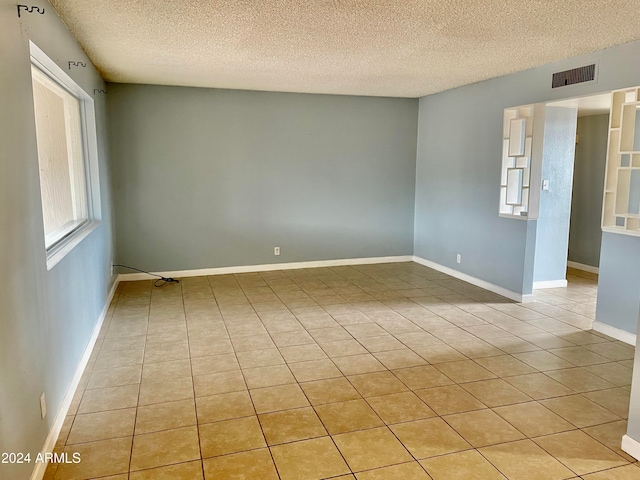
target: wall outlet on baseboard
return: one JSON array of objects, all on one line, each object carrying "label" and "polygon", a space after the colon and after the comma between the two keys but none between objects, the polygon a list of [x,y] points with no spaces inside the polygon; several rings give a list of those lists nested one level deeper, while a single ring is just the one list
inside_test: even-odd
[{"label": "wall outlet on baseboard", "polygon": [[45,393],[43,392],[40,397],[41,419],[42,418],[43,420],[46,416],[46,402]]},{"label": "wall outlet on baseboard", "polygon": [[276,246],[275,248],[274,246],[274,254],[275,256],[279,256],[280,254],[280,247]]},{"label": "wall outlet on baseboard", "polygon": [[457,254],[456,259],[457,264],[460,264],[461,262],[461,258],[462,260],[461,254]]}]

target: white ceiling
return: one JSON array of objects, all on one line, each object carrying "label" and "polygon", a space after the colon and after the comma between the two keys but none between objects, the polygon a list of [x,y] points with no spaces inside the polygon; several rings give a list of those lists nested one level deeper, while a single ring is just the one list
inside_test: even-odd
[{"label": "white ceiling", "polygon": [[609,113],[611,105],[611,93],[604,93],[602,94],[575,98],[554,102],[547,103],[552,106],[577,107],[578,111],[578,117],[585,116]]},{"label": "white ceiling", "polygon": [[407,97],[418,97],[522,70],[573,56],[640,39],[640,9],[636,0],[236,0],[50,0],[106,80],[120,82],[297,92]]}]

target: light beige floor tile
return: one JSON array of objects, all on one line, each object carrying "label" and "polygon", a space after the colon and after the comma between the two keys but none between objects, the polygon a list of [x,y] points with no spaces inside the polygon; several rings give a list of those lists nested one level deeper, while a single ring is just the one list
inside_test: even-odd
[{"label": "light beige floor tile", "polygon": [[439,415],[444,415],[482,409],[488,407],[474,397],[458,385],[446,385],[448,386],[437,387],[423,390],[419,390],[415,392],[423,401]]},{"label": "light beige floor tile", "polygon": [[534,368],[540,371],[544,371],[561,369],[574,367],[573,364],[565,360],[546,351],[531,351],[533,352],[528,352],[513,354],[514,357]]},{"label": "light beige floor tile", "polygon": [[388,334],[379,336],[360,338],[359,343],[363,345],[368,351],[372,353],[388,351],[392,350],[403,349],[404,345],[394,337]]},{"label": "light beige floor tile", "polygon": [[355,472],[407,462],[413,460],[410,454],[391,432],[385,427],[335,435],[333,438],[340,451],[346,460],[351,470]]},{"label": "light beige floor tile", "polygon": [[247,389],[242,373],[239,370],[235,371],[224,372],[193,377],[193,382],[196,397],[205,396],[209,396],[222,393],[228,393],[238,391],[242,391]]},{"label": "light beige floor tile", "polygon": [[411,389],[415,390],[453,384],[454,382],[443,374],[433,366],[427,365],[425,366],[420,366],[395,370],[393,372],[401,381]]},{"label": "light beige floor tile", "polygon": [[[476,339],[470,341],[449,343],[451,346],[469,358],[476,359],[503,355],[504,352],[483,340]],[[502,330],[500,330],[503,336],[510,334]],[[497,328],[489,325],[485,327]]]},{"label": "light beige floor tile", "polygon": [[317,413],[330,434],[332,435],[385,425],[364,399],[357,399],[348,401],[315,406]]},{"label": "light beige floor tile", "polygon": [[306,397],[298,384],[291,384],[289,385],[284,385],[252,390],[250,392],[256,411],[258,414],[304,407],[310,405]]},{"label": "light beige floor tile", "polygon": [[322,360],[315,360],[307,362],[302,362],[289,364],[290,369],[298,382],[305,382],[330,378],[342,377],[342,374],[332,361],[328,359],[324,359]]},{"label": "light beige floor tile", "polygon": [[237,355],[238,361],[243,369],[276,365],[283,364],[285,363],[283,357],[277,349],[267,349],[263,350],[254,350],[243,352],[239,352]]},{"label": "light beige floor tile", "polygon": [[189,461],[196,460],[200,458],[197,427],[193,426],[173,430],[169,430],[141,435],[134,436],[131,460],[131,471],[140,470]]},{"label": "light beige floor tile", "polygon": [[531,367],[527,365],[510,355],[501,355],[484,358],[480,358],[476,359],[476,362],[491,372],[499,377],[503,377],[527,374],[530,373],[535,373],[535,370]]},{"label": "light beige floor tile", "polygon": [[514,442],[496,445],[480,449],[479,452],[511,480],[558,480],[572,478],[574,474],[567,468],[537,445],[530,440],[523,440]]},{"label": "light beige floor tile", "polygon": [[131,451],[132,437],[121,438],[68,446],[63,450],[71,459],[76,452],[80,457],[80,463],[63,463],[58,466],[55,475],[55,480],[77,480],[100,477],[128,472]]},{"label": "light beige floor tile", "polygon": [[358,473],[356,477],[359,480],[430,480],[430,478],[418,462],[411,462],[367,471]]},{"label": "light beige floor tile", "polygon": [[604,342],[594,344],[584,345],[585,348],[609,359],[613,361],[626,360],[634,358],[634,350],[632,346],[615,342]]},{"label": "light beige floor tile", "polygon": [[494,408],[493,410],[528,437],[534,437],[556,433],[576,429],[573,425],[563,419],[543,406],[536,402],[531,402]]},{"label": "light beige floor tile", "polygon": [[450,425],[475,448],[523,439],[524,435],[503,419],[494,412],[490,410],[480,410],[478,411],[468,412],[450,415],[443,418]]},{"label": "light beige floor tile", "polygon": [[354,355],[341,357],[332,358],[337,367],[341,370],[344,375],[353,375],[376,372],[387,370],[373,355],[367,353],[367,354]]},{"label": "light beige floor tile", "polygon": [[198,423],[209,423],[224,420],[228,420],[243,417],[255,415],[253,404],[248,391],[239,391],[204,397],[196,397],[196,403]]},{"label": "light beige floor tile", "polygon": [[118,367],[93,371],[87,385],[87,389],[113,387],[140,383],[142,369],[142,365],[134,365],[130,366]]},{"label": "light beige floor tile", "polygon": [[620,420],[618,421],[581,429],[586,433],[597,440],[601,443],[609,448],[622,457],[631,462],[635,462],[636,460],[621,449],[621,439],[627,432],[627,420]]},{"label": "light beige floor tile", "polygon": [[248,417],[205,424],[199,426],[200,440],[200,446],[202,453],[202,457],[205,458],[261,448],[267,446],[259,423],[256,416]]},{"label": "light beige floor tile", "polygon": [[78,414],[90,413],[118,409],[136,407],[138,402],[139,384],[128,385],[98,389],[91,389],[84,392],[78,411]]},{"label": "light beige floor tile", "polygon": [[132,436],[135,422],[136,408],[123,409],[78,415],[75,418],[67,440],[67,445],[82,443],[92,442],[114,438]]},{"label": "light beige floor tile", "polygon": [[544,374],[540,373],[535,373],[504,378],[504,380],[517,388],[524,393],[536,400],[568,395],[575,393],[573,390],[552,379]]},{"label": "light beige floor tile", "polygon": [[325,342],[320,342],[321,347],[330,358],[368,353],[368,351],[357,341],[351,338],[348,339]]},{"label": "light beige floor tile", "polygon": [[408,391],[407,387],[400,381],[388,370],[383,372],[367,373],[365,374],[349,376],[348,379],[363,397],[377,396]]},{"label": "light beige floor tile", "polygon": [[625,465],[627,461],[583,432],[579,431],[572,431],[538,438],[534,440],[541,447],[556,458],[573,471],[579,475],[583,475],[614,467]]},{"label": "light beige floor tile", "polygon": [[312,405],[319,405],[358,399],[362,397],[346,378],[335,378],[309,382],[304,383],[299,386],[301,386]]},{"label": "light beige floor tile", "polygon": [[383,365],[389,369],[395,369],[406,368],[424,365],[427,363],[423,358],[419,356],[409,349],[403,349],[401,350],[393,350],[375,353],[374,355]]},{"label": "light beige floor tile", "polygon": [[618,420],[620,420],[620,417],[601,407],[585,397],[581,395],[570,396],[541,400],[540,403],[566,420],[580,428],[606,423]]},{"label": "light beige floor tile", "polygon": [[271,333],[272,338],[275,343],[278,347],[283,347],[307,344],[312,344],[316,342],[312,338],[306,331],[302,330],[300,331],[291,331],[276,333]]},{"label": "light beige floor tile", "polygon": [[268,449],[259,449],[243,452],[204,459],[203,463],[206,480],[243,480],[247,479],[264,480],[278,480],[278,476],[270,453]]},{"label": "light beige floor tile", "polygon": [[468,359],[462,353],[448,345],[440,344],[442,345],[431,345],[423,347],[412,347],[412,350],[431,364],[439,364],[447,362],[462,361]]},{"label": "light beige floor tile", "polygon": [[461,386],[484,404],[490,407],[494,407],[530,401],[531,398],[501,379],[492,379],[462,384]]},{"label": "light beige floor tile", "polygon": [[183,463],[133,472],[129,476],[129,480],[203,480],[202,465],[200,461]]},{"label": "light beige floor tile", "polygon": [[614,385],[602,378],[591,373],[583,368],[571,368],[544,372],[550,377],[577,392],[586,392],[596,390],[600,390],[614,387]]},{"label": "light beige floor tile", "polygon": [[263,334],[261,335],[256,335],[232,338],[232,344],[236,353],[254,350],[271,349],[276,347],[269,334]]},{"label": "light beige floor tile", "polygon": [[116,350],[102,351],[98,354],[94,368],[101,369],[133,365],[138,365],[143,363],[144,351],[144,342],[141,345],[122,350]]},{"label": "light beige floor tile", "polygon": [[623,419],[628,417],[630,402],[630,392],[629,392],[623,388],[613,388],[615,389],[602,390],[589,392],[582,395],[619,416]]},{"label": "light beige floor tile", "polygon": [[192,399],[194,394],[192,377],[182,377],[161,382],[153,383],[145,383],[141,385],[138,404],[141,406],[181,400]]},{"label": "light beige floor tile", "polygon": [[143,365],[142,376],[142,384],[162,382],[182,377],[191,377],[191,360],[187,358],[188,359],[172,360],[174,361],[151,363],[146,363]]},{"label": "light beige floor tile", "polygon": [[604,379],[617,386],[626,386],[631,384],[632,376],[632,369],[619,364],[620,363],[608,363],[604,364],[601,364],[584,367],[584,369]]},{"label": "light beige floor tile", "polygon": [[337,448],[329,437],[307,440],[270,447],[281,480],[296,480],[301,479],[318,480],[349,473],[349,469]]},{"label": "light beige floor tile", "polygon": [[168,344],[147,345],[145,351],[144,362],[147,363],[164,362],[174,360],[185,359],[189,358],[189,344],[185,341]]},{"label": "light beige floor tile", "polygon": [[184,400],[138,407],[135,430],[136,435],[196,425],[196,413],[193,399]]},{"label": "light beige floor tile", "polygon": [[466,441],[453,429],[444,421],[440,418],[431,418],[422,420],[394,425],[390,427],[393,432],[414,457],[420,459],[465,450],[471,448],[470,444]]},{"label": "light beige floor tile", "polygon": [[483,380],[494,378],[497,376],[470,360],[463,360],[463,361],[444,363],[436,365],[436,368],[442,373],[456,382],[459,383]]},{"label": "light beige floor tile", "polygon": [[274,365],[270,366],[244,369],[242,372],[244,376],[247,386],[252,389],[280,385],[296,383],[296,380],[287,365],[283,364],[284,365]]},{"label": "light beige floor tile", "polygon": [[579,346],[567,347],[549,350],[549,352],[578,366],[584,366],[605,363],[610,360],[594,352]]},{"label": "light beige floor tile", "polygon": [[455,479],[466,480],[505,480],[505,477],[481,455],[475,449],[459,452],[421,460],[420,462],[433,480],[451,480]]},{"label": "light beige floor tile", "polygon": [[372,397],[368,397],[367,401],[384,422],[388,424],[417,420],[432,417],[436,415],[425,403],[412,392],[403,392],[388,395]]},{"label": "light beige floor tile", "polygon": [[226,354],[214,355],[191,358],[191,365],[194,376],[238,370],[240,367],[234,353]]},{"label": "light beige floor tile", "polygon": [[227,339],[223,339],[213,342],[190,339],[189,344],[189,349],[191,358],[195,358],[203,356],[213,356],[225,354],[229,354],[234,352],[231,342]]},{"label": "light beige floor tile", "polygon": [[640,476],[640,468],[638,468],[637,465],[629,465],[618,467],[595,473],[582,476],[583,480],[637,480]]},{"label": "light beige floor tile", "polygon": [[325,428],[312,407],[305,407],[307,408],[296,409],[259,415],[259,420],[268,445],[274,445],[308,439],[327,435]]}]

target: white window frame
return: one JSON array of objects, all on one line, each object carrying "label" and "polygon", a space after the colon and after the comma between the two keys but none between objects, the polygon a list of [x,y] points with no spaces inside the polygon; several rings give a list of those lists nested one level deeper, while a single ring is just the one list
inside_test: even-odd
[{"label": "white window frame", "polygon": [[49,77],[54,82],[78,99],[80,106],[80,117],[83,155],[86,184],[87,208],[87,220],[77,225],[68,233],[47,248],[43,234],[43,246],[46,251],[46,258],[47,270],[51,269],[69,253],[101,223],[101,209],[98,158],[97,136],[94,103],[93,98],[82,89],[68,74],[44,53],[37,45],[29,40],[31,63]]}]

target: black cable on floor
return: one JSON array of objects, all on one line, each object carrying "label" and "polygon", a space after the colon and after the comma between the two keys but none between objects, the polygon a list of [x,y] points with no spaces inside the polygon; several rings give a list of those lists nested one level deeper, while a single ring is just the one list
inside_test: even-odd
[{"label": "black cable on floor", "polygon": [[113,267],[120,267],[129,269],[143,273],[153,276],[160,277],[152,284],[156,287],[162,287],[168,283],[180,283],[180,281],[176,279],[169,277],[168,278],[163,276],[146,271],[133,267],[125,265],[118,264],[114,264]]}]

